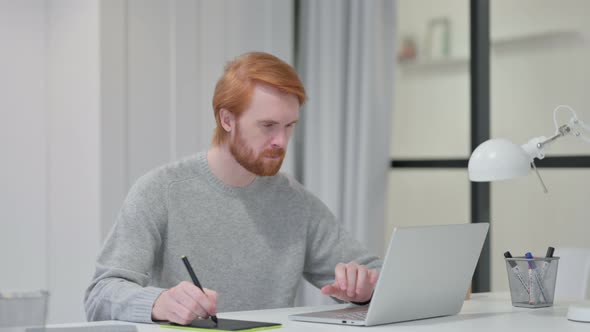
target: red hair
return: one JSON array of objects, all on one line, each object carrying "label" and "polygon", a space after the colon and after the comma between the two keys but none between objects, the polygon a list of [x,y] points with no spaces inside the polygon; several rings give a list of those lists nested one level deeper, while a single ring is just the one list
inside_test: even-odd
[{"label": "red hair", "polygon": [[214,146],[223,143],[227,134],[221,125],[220,110],[225,109],[239,117],[250,103],[255,85],[260,84],[265,84],[285,93],[297,96],[300,106],[304,104],[306,97],[305,90],[298,74],[292,66],[271,54],[260,52],[246,53],[227,63],[225,67],[223,76],[217,81],[212,103],[217,127],[214,134],[213,141]]}]

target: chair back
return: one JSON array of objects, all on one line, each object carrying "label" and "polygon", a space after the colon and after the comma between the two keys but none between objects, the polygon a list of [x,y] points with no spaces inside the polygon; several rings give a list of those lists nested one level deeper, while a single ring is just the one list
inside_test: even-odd
[{"label": "chair back", "polygon": [[590,299],[590,248],[556,248],[554,255],[560,258],[557,274],[555,293],[555,300],[585,300]]},{"label": "chair back", "polygon": [[48,291],[10,292],[0,292],[0,331],[16,331],[25,331],[26,328],[35,327],[44,327],[47,315],[47,311]]}]

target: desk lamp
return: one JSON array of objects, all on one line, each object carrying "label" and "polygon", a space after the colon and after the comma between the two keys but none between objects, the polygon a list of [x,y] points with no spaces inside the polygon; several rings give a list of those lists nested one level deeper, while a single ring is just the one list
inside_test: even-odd
[{"label": "desk lamp", "polygon": [[[533,169],[539,179],[545,193],[549,192],[535,166],[535,158],[540,160],[545,157],[545,148],[559,138],[568,135],[574,135],[590,144],[590,139],[586,134],[590,134],[590,126],[579,120],[575,112],[570,106],[560,105],[554,109],[553,119],[556,130],[554,135],[548,138],[542,136],[533,138],[526,143],[520,146],[505,139],[490,139],[479,145],[472,153],[468,165],[469,180],[476,182],[481,182],[507,180],[526,175]],[[584,322],[590,322],[590,303],[571,305],[568,310],[567,319]],[[572,114],[568,124],[558,125],[556,113],[560,110],[569,110]]]}]

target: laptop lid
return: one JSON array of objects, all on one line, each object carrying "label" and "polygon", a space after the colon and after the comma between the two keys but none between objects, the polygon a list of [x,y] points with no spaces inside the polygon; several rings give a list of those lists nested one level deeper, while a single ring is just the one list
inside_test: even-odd
[{"label": "laptop lid", "polygon": [[420,227],[394,228],[390,243],[367,315],[366,325],[374,325],[456,314],[460,311],[484,243],[489,226],[487,223],[464,224]]},{"label": "laptop lid", "polygon": [[368,326],[456,314],[460,311],[489,227],[487,223],[465,224],[417,227],[398,227],[394,229],[381,271],[365,321],[363,322],[337,319],[342,312],[335,312],[335,317],[328,317],[328,312],[293,315],[289,319],[338,324],[364,325]]}]

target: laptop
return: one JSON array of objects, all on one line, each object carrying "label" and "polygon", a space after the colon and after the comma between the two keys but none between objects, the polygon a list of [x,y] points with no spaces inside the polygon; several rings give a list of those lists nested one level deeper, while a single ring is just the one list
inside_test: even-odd
[{"label": "laptop", "polygon": [[393,232],[371,303],[365,306],[351,306],[343,309],[290,315],[289,320],[361,326],[370,326],[458,314],[461,309],[489,228],[489,223],[475,223],[450,225],[418,227],[396,227]]}]

